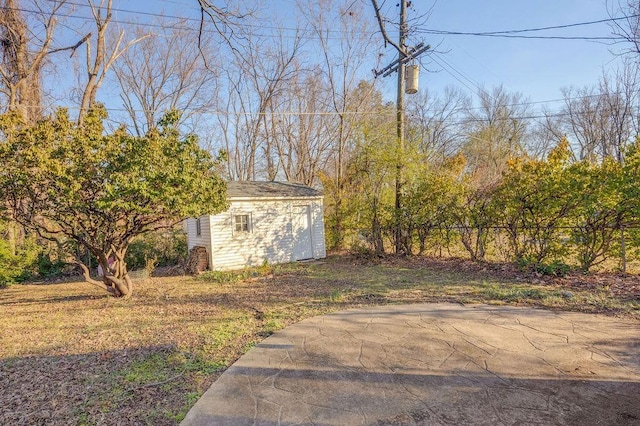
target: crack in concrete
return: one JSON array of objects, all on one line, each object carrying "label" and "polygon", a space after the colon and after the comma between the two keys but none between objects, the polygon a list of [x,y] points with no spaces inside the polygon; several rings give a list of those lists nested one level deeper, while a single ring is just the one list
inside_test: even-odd
[{"label": "crack in concrete", "polygon": [[566,342],[566,343],[570,343],[568,335],[564,334],[547,332],[538,328],[531,326],[528,325],[521,322],[519,318],[516,318],[516,322],[520,325],[540,333],[562,338],[567,341]]},{"label": "crack in concrete", "polygon": [[[640,418],[637,396],[640,392],[640,358],[631,352],[637,348],[637,324],[608,318],[603,319],[601,330],[596,327],[598,317],[584,314],[564,318],[552,313],[529,308],[437,305],[413,305],[404,307],[373,308],[370,314],[364,309],[318,318],[308,320],[278,332],[253,349],[239,361],[238,369],[229,368],[196,405],[209,404],[204,413],[215,420],[205,423],[189,423],[190,415],[185,419],[185,426],[212,424],[261,424],[282,425],[305,424],[337,425],[430,424],[545,424],[577,424],[623,422]],[[584,317],[586,326],[577,320]]]}]

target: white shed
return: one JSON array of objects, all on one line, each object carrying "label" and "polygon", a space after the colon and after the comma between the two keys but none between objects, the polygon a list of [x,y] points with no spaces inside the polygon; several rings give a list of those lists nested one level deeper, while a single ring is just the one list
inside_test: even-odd
[{"label": "white shed", "polygon": [[227,197],[231,206],[227,211],[219,214],[187,219],[186,224],[188,249],[198,246],[206,248],[209,270],[227,270],[260,265],[266,261],[271,264],[326,257],[323,212],[323,198],[320,192],[304,185],[280,182],[227,182]]}]

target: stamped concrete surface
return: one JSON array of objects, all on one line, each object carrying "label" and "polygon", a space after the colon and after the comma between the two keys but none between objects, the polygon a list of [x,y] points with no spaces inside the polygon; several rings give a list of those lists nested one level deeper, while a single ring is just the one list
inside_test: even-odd
[{"label": "stamped concrete surface", "polygon": [[350,310],[302,321],[271,336],[244,355],[217,380],[186,416],[183,425],[510,425],[640,425],[640,324],[636,321],[589,314],[555,312],[538,309],[484,305],[422,304]]}]

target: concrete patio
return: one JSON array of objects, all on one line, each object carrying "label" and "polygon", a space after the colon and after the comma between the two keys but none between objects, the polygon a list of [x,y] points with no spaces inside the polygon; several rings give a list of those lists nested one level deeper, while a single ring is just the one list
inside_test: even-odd
[{"label": "concrete patio", "polygon": [[305,320],[271,336],[244,355],[219,378],[190,411],[182,423],[186,426],[203,425],[514,425],[522,424],[567,425],[640,425],[640,325],[637,321],[596,315],[504,306],[437,304],[422,304],[355,309]]}]

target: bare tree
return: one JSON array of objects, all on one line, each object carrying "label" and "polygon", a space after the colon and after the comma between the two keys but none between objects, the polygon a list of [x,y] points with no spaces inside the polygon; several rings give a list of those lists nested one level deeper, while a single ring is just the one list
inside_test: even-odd
[{"label": "bare tree", "polygon": [[[53,51],[51,47],[53,42],[59,12],[66,1],[53,1],[43,4],[36,2],[24,8],[26,1],[16,4],[16,0],[3,0],[0,9],[0,49],[2,56],[0,64],[0,92],[6,99],[7,110],[18,112],[29,124],[41,117],[42,113],[41,73],[46,61],[47,55]],[[66,49],[54,49],[58,51]]]},{"label": "bare tree", "polygon": [[634,68],[627,67],[617,72],[613,80],[604,73],[597,86],[585,87],[580,89],[572,88],[563,89],[565,104],[558,120],[547,120],[547,129],[556,135],[563,133],[567,135],[574,145],[576,156],[579,160],[588,159],[597,160],[607,157],[611,157],[622,163],[626,147],[636,132],[634,128],[636,124],[637,110],[637,75]]},{"label": "bare tree", "polygon": [[92,1],[88,0],[97,31],[95,38],[95,53],[92,49],[92,45],[93,37],[88,37],[85,42],[86,46],[86,65],[87,79],[82,92],[78,122],[82,123],[84,117],[91,106],[95,103],[97,92],[104,80],[109,70],[117,59],[129,48],[141,39],[135,39],[123,44],[125,32],[123,30],[119,31],[115,41],[107,42],[108,32],[112,19],[112,6],[113,0],[102,0],[99,5],[94,5]]},{"label": "bare tree", "polygon": [[254,10],[246,7],[245,3],[241,3],[243,6],[242,10],[239,6],[233,6],[231,1],[226,1],[224,5],[219,6],[210,0],[197,0],[200,10],[200,23],[198,29],[198,47],[207,67],[210,58],[207,50],[202,47],[207,45],[207,38],[206,34],[208,25],[213,26],[213,32],[217,33],[224,41],[227,46],[237,53],[239,52],[238,40],[242,40],[243,36],[240,32],[242,21],[253,15]]},{"label": "bare tree", "polygon": [[609,136],[606,143],[602,147],[602,156],[615,158],[619,162],[623,162],[627,145],[638,132],[637,124],[638,108],[638,68],[627,66],[618,70],[613,80],[603,75],[599,83],[599,90],[603,97],[605,107],[609,114],[607,126]]},{"label": "bare tree", "polygon": [[571,88],[563,88],[562,91],[565,102],[565,112],[566,116],[562,122],[565,128],[577,145],[577,158],[581,160],[594,157],[598,145],[605,143],[604,138],[603,114],[604,104],[597,92],[595,87],[586,87],[581,89]]},{"label": "bare tree", "polygon": [[611,29],[614,36],[619,38],[627,42],[627,48],[620,53],[622,54],[630,54],[634,56],[640,55],[640,2],[633,0],[619,1],[621,0],[611,0],[607,5],[609,12]]},{"label": "bare tree", "polygon": [[233,137],[226,135],[226,147],[229,157],[229,178],[237,180],[255,180],[262,172],[270,178],[274,178],[277,173],[274,161],[274,127],[270,122],[280,107],[281,97],[296,74],[296,57],[301,46],[301,35],[296,32],[292,38],[285,37],[281,32],[271,44],[258,37],[247,37],[246,45],[242,46],[232,63],[234,67],[227,70],[228,82],[226,107],[229,114],[221,115],[221,127],[233,131]]},{"label": "bare tree", "polygon": [[467,160],[467,165],[470,173],[474,175],[479,188],[491,186],[499,180],[509,158],[519,155],[524,152],[525,140],[527,136],[528,129],[526,120],[521,118],[527,115],[529,105],[520,93],[509,93],[500,85],[489,92],[482,89],[478,95],[480,104],[477,108],[470,109],[466,121],[466,136],[467,140],[463,148],[463,152]]},{"label": "bare tree", "polygon": [[322,70],[319,67],[308,72],[300,70],[291,83],[281,106],[290,113],[274,116],[273,124],[275,128],[273,132],[278,164],[278,168],[282,171],[286,180],[297,182],[312,186],[317,185],[320,172],[326,170],[334,154],[334,142],[336,118],[333,114],[323,114],[322,111],[327,111],[330,104],[330,91]]},{"label": "bare tree", "polygon": [[532,158],[541,159],[545,158],[551,149],[556,146],[558,142],[564,138],[566,134],[562,127],[562,114],[551,110],[543,106],[542,114],[542,118],[533,124],[530,135],[526,142],[525,150],[528,156]]},{"label": "bare tree", "polygon": [[439,97],[426,90],[417,95],[411,97],[407,104],[407,109],[409,136],[427,160],[441,160],[456,153],[462,147],[463,135],[461,121],[464,117],[464,113],[470,105],[470,99],[458,89],[447,87],[444,92],[443,96]]},{"label": "bare tree", "polygon": [[[358,114],[373,95],[375,86],[367,84],[362,85],[362,68],[365,63],[375,58],[376,53],[373,42],[373,37],[366,36],[373,33],[373,25],[366,17],[364,8],[355,1],[323,0],[311,5],[307,2],[299,2],[298,7],[305,17],[315,37],[323,63],[324,75],[328,85],[330,110],[335,114],[335,132],[332,136],[335,141],[335,160],[331,172],[334,182],[335,193],[326,194],[333,199],[330,202],[336,244],[341,247],[343,239],[342,211],[346,184],[344,167],[349,160],[350,150],[348,145],[353,131],[353,121],[358,119]],[[336,30],[340,33],[339,41],[334,41]]]},{"label": "bare tree", "polygon": [[[136,37],[140,41],[123,53],[113,67],[121,88],[120,96],[136,133],[142,135],[155,126],[161,114],[172,109],[182,111],[181,124],[194,116],[208,111],[214,107],[217,76],[212,69],[205,66],[204,61],[198,50],[194,48],[198,34],[187,26],[185,21],[171,22],[162,19],[157,26],[159,30],[151,34],[146,34],[138,30]],[[205,33],[203,49],[209,49],[211,39],[206,37],[209,33]]]}]

